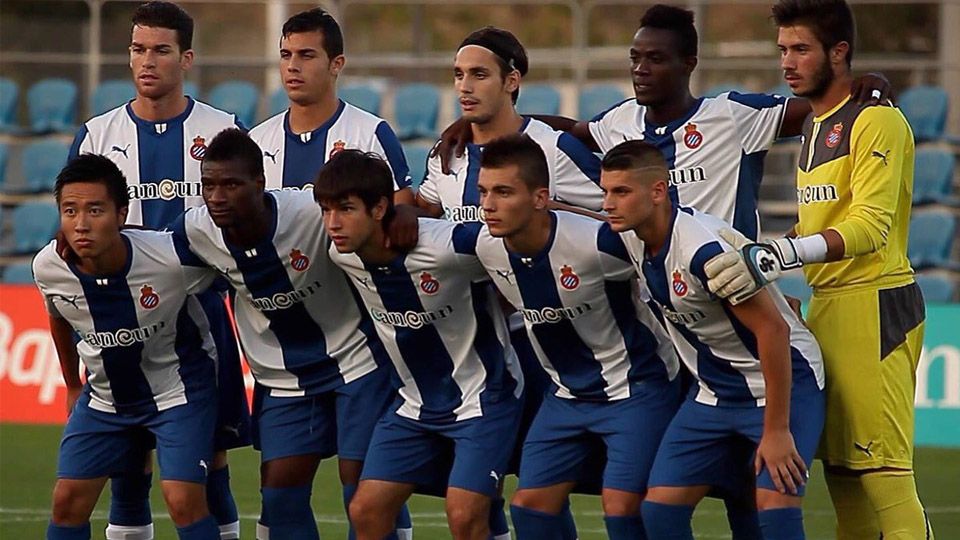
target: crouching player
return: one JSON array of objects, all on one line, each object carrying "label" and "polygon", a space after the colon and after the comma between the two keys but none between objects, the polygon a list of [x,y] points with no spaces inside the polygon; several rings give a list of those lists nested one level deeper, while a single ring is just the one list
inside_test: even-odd
[{"label": "crouching player", "polygon": [[115,164],[101,155],[84,154],[71,161],[59,174],[54,188],[61,219],[60,230],[76,256],[65,262],[57,253],[56,240],[40,251],[33,263],[35,277],[51,318],[64,319],[82,339],[74,346],[72,332],[55,323],[53,335],[67,387],[78,387],[80,358],[89,376],[72,409],[61,442],[52,516],[46,535],[51,540],[91,538],[89,518],[108,477],[127,468],[132,455],[142,459],[144,429],[155,436],[164,496],[180,539],[214,540],[220,537],[217,521],[209,514],[205,493],[206,478],[213,455],[214,430],[217,413],[216,351],[204,311],[193,295],[207,288],[215,276],[210,270],[180,267],[171,233],[120,229],[127,217],[129,202],[126,180]]},{"label": "crouching player", "polygon": [[603,157],[601,185],[605,191],[604,209],[609,215],[610,228],[621,235],[628,254],[645,278],[654,300],[660,305],[679,355],[697,380],[663,438],[654,463],[642,512],[648,539],[693,539],[690,520],[695,506],[713,485],[724,483],[725,468],[717,465],[729,460],[738,440],[748,439],[755,444],[756,500],[764,539],[804,539],[801,509],[804,486],[824,422],[823,371],[821,353],[813,336],[790,309],[781,293],[772,286],[735,307],[709,293],[703,264],[726,249],[717,232],[729,226],[720,219],[672,203],[668,195],[668,168],[660,151],[641,140],[620,143]]},{"label": "crouching player", "polygon": [[393,216],[393,183],[389,167],[378,155],[345,149],[321,168],[313,192],[323,211],[323,223],[331,238],[330,258],[351,277],[401,378],[400,396],[375,426],[358,489],[350,505],[350,515],[359,539],[379,540],[392,531],[398,511],[417,486],[430,485],[449,444],[453,446],[453,465],[446,483],[446,508],[450,530],[455,539],[486,540],[490,534],[488,518],[492,498],[498,497],[499,482],[508,465],[519,420],[522,377],[507,332],[505,321],[489,278],[471,248],[481,224],[458,224],[446,221],[421,219],[417,246],[407,253],[387,246],[385,224]]}]

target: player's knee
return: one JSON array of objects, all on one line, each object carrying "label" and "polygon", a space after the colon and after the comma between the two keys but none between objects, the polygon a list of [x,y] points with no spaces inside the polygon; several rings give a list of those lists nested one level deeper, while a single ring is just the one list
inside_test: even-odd
[{"label": "player's knee", "polygon": [[761,511],[787,508],[802,507],[802,497],[783,494],[767,489],[756,489],[756,500],[757,510]]},{"label": "player's knee", "polygon": [[58,481],[53,490],[51,521],[57,525],[74,526],[80,525],[89,521],[89,513],[85,510],[93,506],[89,504],[85,493],[68,482]]},{"label": "player's knee", "polygon": [[511,500],[511,505],[517,506],[528,509],[550,514],[557,514],[558,512],[554,509],[541,490],[521,489],[516,491]]},{"label": "player's knee", "polygon": [[602,501],[603,511],[606,516],[632,516],[640,514],[640,506],[643,499],[643,494],[620,491],[610,493],[614,490],[604,490]]},{"label": "player's knee", "polygon": [[363,530],[380,522],[386,510],[375,498],[369,496],[361,490],[351,500],[348,511],[351,522],[358,530]]},{"label": "player's knee", "polygon": [[476,505],[454,504],[447,504],[446,511],[449,528],[454,538],[474,538],[479,537],[482,530],[488,527],[488,523],[489,511]]},{"label": "player's knee", "polygon": [[169,515],[176,526],[181,527],[188,526],[206,517],[209,513],[203,485],[186,482],[164,482],[163,492]]},{"label": "player's knee", "polygon": [[223,450],[215,452],[212,466],[212,470],[218,470],[223,468],[228,465],[227,451]]}]

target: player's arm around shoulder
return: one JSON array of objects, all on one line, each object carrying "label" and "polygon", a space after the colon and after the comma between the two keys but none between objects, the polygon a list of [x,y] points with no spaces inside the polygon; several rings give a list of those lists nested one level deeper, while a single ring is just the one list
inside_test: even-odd
[{"label": "player's arm around shoulder", "polygon": [[443,209],[439,193],[439,182],[443,181],[444,174],[442,170],[441,160],[439,156],[435,156],[427,158],[427,163],[425,176],[417,191],[415,200],[418,207],[423,210],[426,216],[438,218],[443,215]]}]

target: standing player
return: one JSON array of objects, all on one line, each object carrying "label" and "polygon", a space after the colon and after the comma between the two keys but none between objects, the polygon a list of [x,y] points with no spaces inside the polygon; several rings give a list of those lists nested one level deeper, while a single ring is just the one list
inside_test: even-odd
[{"label": "standing player", "polygon": [[823,348],[827,378],[827,421],[819,455],[824,460],[826,480],[838,518],[838,539],[878,538],[920,539],[933,537],[917,493],[913,472],[913,443],[915,372],[919,360],[924,328],[924,303],[906,254],[913,182],[914,144],[910,127],[899,109],[888,107],[864,107],[854,102],[848,90],[855,29],[851,10],[844,1],[781,0],[773,9],[785,78],[794,93],[809,98],[814,112],[803,127],[804,141],[797,174],[798,222],[791,237],[758,244],[734,243],[743,253],[726,255],[707,266],[711,289],[738,302],[758,287],[778,278],[782,270],[801,266],[814,291],[806,321]]},{"label": "standing player", "polygon": [[[205,315],[193,293],[206,289],[215,276],[212,272],[180,267],[171,234],[148,231],[120,231],[127,217],[129,199],[125,178],[115,164],[103,156],[85,154],[69,162],[58,176],[54,190],[60,213],[60,231],[75,255],[67,262],[58,255],[56,240],[40,251],[33,263],[34,274],[52,321],[51,330],[68,387],[79,386],[79,362],[82,358],[88,380],[72,405],[60,449],[52,517],[45,536],[50,540],[90,539],[89,518],[109,475],[128,468],[131,457],[143,464],[142,431],[147,430],[156,438],[163,492],[179,537],[184,540],[213,540],[219,537],[217,522],[208,512],[204,487],[213,453],[214,428],[217,414],[216,353]],[[74,331],[81,340],[75,344]]]},{"label": "standing player", "polygon": [[607,463],[603,472],[602,497],[608,535],[614,540],[643,537],[640,509],[656,447],[679,402],[678,365],[673,347],[659,321],[646,303],[635,302],[636,275],[631,264],[613,255],[624,248],[615,235],[602,236],[603,222],[567,212],[547,210],[550,197],[547,167],[542,148],[527,135],[515,134],[487,143],[482,156],[479,187],[486,224],[476,243],[476,253],[502,294],[522,315],[534,351],[551,378],[551,392],[546,395],[524,443],[517,490],[511,504],[511,515],[519,539],[562,538],[562,522],[559,514],[592,448],[590,440],[603,440]]},{"label": "standing player", "polygon": [[280,42],[280,74],[290,105],[287,110],[266,120],[251,130],[250,135],[263,151],[264,171],[267,189],[293,188],[309,190],[322,165],[339,151],[349,148],[378,153],[388,161],[394,181],[395,199],[396,204],[413,204],[414,200],[410,187],[409,171],[399,140],[385,120],[338,99],[336,86],[338,77],[345,64],[343,37],[339,25],[329,13],[319,7],[294,15],[283,24]]},{"label": "standing player", "polygon": [[[89,152],[106,156],[115,162],[129,180],[130,208],[127,218],[129,224],[160,230],[187,208],[202,204],[200,189],[200,163],[208,142],[221,130],[238,124],[235,117],[183,94],[184,75],[192,67],[194,56],[192,48],[193,20],[182,8],[170,2],[153,1],[139,6],[133,14],[130,50],[130,63],[137,94],[134,100],[88,121],[82,126],[71,148],[71,156]],[[236,505],[230,489],[226,450],[249,445],[249,412],[236,341],[221,294],[211,290],[201,294],[200,300],[209,319],[218,351],[220,394],[216,455],[208,480],[208,503],[221,528],[222,540],[239,538],[239,523]],[[149,540],[153,537],[149,498],[152,473],[126,473],[113,479],[110,515],[106,534],[108,540]]]},{"label": "standing player", "polygon": [[672,203],[668,195],[669,170],[659,149],[643,141],[627,141],[615,147],[604,156],[602,178],[610,229],[619,233],[626,249],[620,256],[633,260],[665,317],[672,340],[696,382],[664,436],[651,472],[648,492],[643,505],[644,524],[649,539],[693,539],[690,523],[694,508],[713,486],[722,484],[730,471],[722,465],[742,452],[738,439],[753,441],[746,454],[756,453],[757,491],[755,496],[764,540],[804,538],[801,508],[803,489],[824,421],[823,373],[821,355],[815,339],[789,307],[784,297],[774,287],[735,307],[715,298],[708,290],[703,264],[724,249],[716,234],[729,226],[718,218]]},{"label": "standing player", "polygon": [[488,540],[491,498],[499,498],[500,481],[510,460],[519,417],[522,380],[507,334],[505,320],[488,276],[474,255],[461,253],[475,238],[480,224],[466,225],[427,219],[421,220],[417,248],[405,253],[386,246],[384,222],[393,212],[391,171],[377,155],[347,149],[323,166],[313,191],[323,210],[323,222],[333,241],[329,255],[352,279],[401,378],[400,396],[375,427],[358,491],[350,506],[351,521],[356,524],[358,539],[379,540],[391,531],[401,506],[422,480],[436,475],[437,465],[452,444],[454,457],[449,477],[444,479],[448,522],[454,539]]},{"label": "standing player", "polygon": [[[264,191],[261,149],[241,130],[224,130],[211,141],[201,166],[205,206],[189,210],[172,225],[184,265],[212,266],[236,289],[236,320],[241,343],[257,384],[254,396],[253,421],[254,445],[261,453],[262,510],[257,538],[315,539],[319,536],[310,503],[313,478],[321,459],[337,454],[345,501],[349,501],[355,491],[374,426],[394,396],[385,354],[369,317],[362,312],[347,277],[329,260],[329,237],[322,223],[322,214],[309,191]],[[402,220],[397,213],[391,226]]]}]

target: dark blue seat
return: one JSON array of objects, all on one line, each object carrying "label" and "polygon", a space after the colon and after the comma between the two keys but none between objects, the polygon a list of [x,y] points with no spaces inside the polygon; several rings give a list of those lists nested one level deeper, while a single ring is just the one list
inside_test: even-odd
[{"label": "dark blue seat", "polygon": [[78,92],[76,84],[70,80],[59,78],[49,78],[37,82],[28,90],[27,99],[30,127],[31,131],[38,134],[54,132],[72,132],[76,129],[75,122],[77,111],[77,98]]},{"label": "dark blue seat", "polygon": [[913,204],[924,203],[945,202],[951,195],[952,183],[956,162],[954,154],[943,149],[931,148],[922,148],[916,151],[915,162]]},{"label": "dark blue seat", "polygon": [[52,192],[57,175],[66,164],[70,146],[62,142],[54,139],[42,139],[31,143],[24,148],[21,158],[21,169],[24,185],[18,187],[10,186],[9,190],[27,193],[33,193]]},{"label": "dark blue seat", "polygon": [[918,86],[907,89],[900,97],[898,106],[906,117],[917,141],[933,141],[941,138],[946,124],[948,104],[948,94],[943,88],[932,86]]},{"label": "dark blue seat", "polygon": [[13,212],[13,232],[14,244],[12,248],[8,249],[6,254],[34,254],[52,239],[59,226],[59,213],[55,204],[47,202],[27,202],[15,208]]},{"label": "dark blue seat", "polygon": [[13,133],[19,131],[16,118],[17,109],[19,94],[19,88],[15,81],[5,77],[0,77],[0,133]]}]

